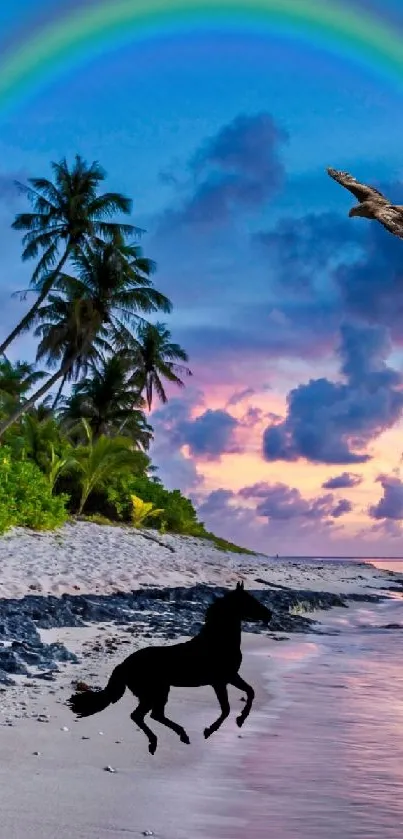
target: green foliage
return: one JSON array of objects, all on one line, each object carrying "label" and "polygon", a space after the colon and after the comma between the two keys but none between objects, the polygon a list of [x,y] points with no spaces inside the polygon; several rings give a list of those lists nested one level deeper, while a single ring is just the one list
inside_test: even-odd
[{"label": "green foliage", "polygon": [[[13,524],[49,529],[63,522],[67,512],[81,515],[84,507],[90,520],[104,523],[112,519],[139,527],[151,520],[160,531],[206,537],[221,548],[234,551],[236,547],[207,533],[192,504],[179,490],[168,491],[151,475],[155,471],[146,452],[154,435],[143,410],[152,408],[155,394],[162,403],[167,402],[166,383],[184,387],[184,378],[191,376],[186,350],[173,341],[169,330],[163,323],[148,323],[144,316],[158,312],[171,313],[171,301],[155,288],[151,278],[156,265],[144,256],[138,244],[129,241],[138,230],[115,219],[116,214],[131,214],[131,201],[120,193],[99,191],[106,175],[97,162],[88,165],[78,154],[70,166],[65,159],[52,164],[52,179],[30,178],[26,185],[19,185],[31,206],[31,212],[19,212],[12,226],[23,234],[23,260],[36,260],[30,286],[36,293],[35,302],[0,346],[0,510],[0,533]],[[38,341],[35,364],[8,361],[4,354],[9,344],[25,331],[33,329]],[[55,410],[66,384],[74,382],[73,391]],[[46,372],[37,369],[37,362],[44,361]],[[58,393],[49,395],[55,385]]]},{"label": "green foliage", "polygon": [[213,545],[219,550],[225,552],[230,552],[254,556],[258,555],[256,552],[243,547],[239,546],[216,535],[210,532],[206,531],[204,534],[204,538],[212,542]]},{"label": "green foliage", "polygon": [[54,446],[51,442],[50,446],[51,456],[49,466],[46,473],[52,492],[60,475],[65,471],[73,469],[76,465],[76,460],[71,453],[67,450],[65,456],[57,455]]},{"label": "green foliage", "polygon": [[110,438],[103,435],[94,441],[90,426],[87,420],[81,419],[87,438],[87,445],[77,447],[75,455],[75,459],[81,491],[78,513],[82,512],[88,497],[94,488],[104,485],[109,478],[116,474],[127,472],[133,464],[134,460],[130,442],[127,438],[120,437]]},{"label": "green foliage", "polygon": [[104,516],[100,514],[93,514],[91,515],[86,515],[79,517],[83,520],[102,526],[107,526],[120,527],[119,523],[111,520]]},{"label": "green foliage", "polygon": [[137,496],[135,495],[131,495],[131,502],[132,506],[131,515],[131,520],[134,527],[139,528],[143,527],[148,519],[159,518],[164,511],[162,509],[154,508],[154,505],[150,502],[146,502]]},{"label": "green foliage", "polygon": [[159,481],[146,476],[124,475],[118,475],[115,480],[109,481],[106,487],[107,498],[121,520],[129,522],[131,518],[131,496],[134,495],[159,509],[159,514],[154,517],[154,525],[164,532],[171,532],[197,536],[204,535],[204,526],[198,522],[196,512],[191,501],[183,496],[179,490],[169,491],[163,487]]},{"label": "green foliage", "polygon": [[9,448],[3,447],[0,450],[0,534],[12,526],[24,526],[39,530],[52,529],[62,525],[67,519],[64,496],[53,496],[49,482],[36,465],[28,460],[19,460],[13,459]]}]

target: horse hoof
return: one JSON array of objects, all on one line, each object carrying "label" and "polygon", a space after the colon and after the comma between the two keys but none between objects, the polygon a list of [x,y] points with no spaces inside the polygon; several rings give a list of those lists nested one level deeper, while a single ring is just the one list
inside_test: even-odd
[{"label": "horse hoof", "polygon": [[245,721],[245,718],[241,716],[240,716],[236,718],[236,722],[238,726],[238,727],[242,727]]},{"label": "horse hoof", "polygon": [[212,732],[211,731],[209,728],[206,728],[204,731],[204,738],[207,739],[208,739]]},{"label": "horse hoof", "polygon": [[181,739],[180,737],[182,743],[186,744],[190,744],[190,740],[187,734],[183,735],[182,734]]},{"label": "horse hoof", "polygon": [[154,755],[156,751],[157,745],[157,743],[150,743],[149,747],[149,751],[151,755]]}]

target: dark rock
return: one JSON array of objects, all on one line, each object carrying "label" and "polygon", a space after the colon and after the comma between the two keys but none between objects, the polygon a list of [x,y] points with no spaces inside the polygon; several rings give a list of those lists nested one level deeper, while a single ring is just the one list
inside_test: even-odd
[{"label": "dark rock", "polygon": [[0,669],[0,685],[5,686],[3,687],[13,686],[16,684],[15,682],[4,670]]},{"label": "dark rock", "polygon": [[11,648],[7,648],[0,651],[0,669],[6,673],[10,673],[24,675],[28,675],[28,671],[24,663],[19,656]]},{"label": "dark rock", "polygon": [[[198,634],[204,620],[205,612],[214,595],[222,596],[228,589],[199,584],[190,587],[158,588],[151,586],[129,592],[119,591],[112,595],[65,594],[60,597],[32,594],[20,599],[0,600],[0,679],[9,679],[8,673],[28,674],[27,666],[35,668],[35,677],[51,681],[58,670],[57,662],[78,662],[77,656],[60,643],[43,644],[38,630],[59,627],[80,627],[90,623],[113,623],[118,626],[127,627],[127,631],[144,639],[155,637],[173,642],[178,636]],[[322,631],[309,615],[313,610],[347,606],[348,601],[380,602],[380,595],[362,594],[341,596],[327,592],[297,591],[281,586],[274,587],[267,583],[267,588],[250,592],[272,610],[273,616],[269,628],[256,624],[245,624],[246,631],[278,638],[278,633]],[[107,650],[114,652],[121,640],[112,639],[103,646],[98,642],[92,645],[92,651],[102,655]],[[85,657],[92,652],[84,652]]]}]

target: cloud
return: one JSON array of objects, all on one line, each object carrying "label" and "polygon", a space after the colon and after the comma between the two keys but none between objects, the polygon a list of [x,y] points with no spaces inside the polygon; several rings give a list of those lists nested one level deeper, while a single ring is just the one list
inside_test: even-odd
[{"label": "cloud", "polygon": [[352,511],[353,507],[352,503],[346,499],[340,499],[333,508],[330,515],[334,518],[338,518]]},{"label": "cloud", "polygon": [[239,492],[239,496],[245,499],[257,501],[256,510],[256,515],[270,519],[288,521],[288,520],[298,518],[321,521],[339,517],[351,511],[352,507],[351,503],[345,499],[335,501],[334,496],[330,493],[318,497],[312,500],[305,499],[297,488],[292,488],[280,482],[273,484],[262,482],[251,486],[242,488]]},{"label": "cloud", "polygon": [[[401,342],[401,321],[403,313],[403,278],[402,241],[388,233],[379,223],[357,219],[354,226],[358,231],[360,222],[365,232],[364,246],[360,256],[356,261],[339,265],[332,276],[340,294],[343,307],[348,312],[365,320],[370,323],[381,324],[390,328],[393,338]],[[398,203],[403,203],[403,184],[389,185],[382,187],[386,194],[395,194],[394,200]]]},{"label": "cloud", "polygon": [[351,488],[357,486],[362,483],[362,478],[359,474],[344,472],[339,475],[329,479],[322,484],[322,488],[331,490],[338,489]]},{"label": "cloud", "polygon": [[282,218],[272,230],[258,232],[252,238],[252,242],[260,247],[262,253],[267,256],[271,268],[274,268],[275,280],[283,288],[308,291],[313,289],[315,277],[319,275],[322,279],[326,272],[333,272],[341,264],[350,263],[358,253],[362,253],[362,247],[365,240],[365,231],[354,226],[348,218],[344,218],[335,212],[311,213],[299,218],[292,217]]},{"label": "cloud", "polygon": [[182,444],[187,444],[192,455],[202,457],[211,460],[219,459],[222,454],[239,452],[240,450],[234,438],[234,434],[239,424],[237,420],[225,410],[214,410],[208,409],[195,419],[186,421],[175,428]]},{"label": "cloud", "polygon": [[[282,188],[285,178],[284,166],[280,155],[282,147],[288,140],[288,134],[277,125],[269,113],[262,112],[254,115],[240,115],[203,143],[188,164],[190,179],[186,196],[179,205],[166,210],[161,220],[163,229],[184,225],[196,227],[200,225],[215,225],[227,222],[234,212],[256,210],[263,207]],[[162,176],[167,183],[167,172]],[[171,182],[176,176],[170,175]]]},{"label": "cloud", "polygon": [[192,410],[203,401],[201,394],[188,393],[187,399],[171,399],[169,403],[153,413],[152,421],[155,428],[169,437],[169,444],[172,450],[178,450],[185,446],[189,446],[189,451],[192,456],[207,460],[219,460],[223,453],[236,453],[240,451],[236,438],[236,432],[242,423],[225,410],[220,409],[214,410],[208,409],[195,418],[191,416]]},{"label": "cloud", "polygon": [[379,519],[386,519],[395,521],[403,519],[403,482],[397,477],[384,475],[380,475],[376,480],[380,482],[383,489],[383,496],[377,504],[370,506],[369,511],[370,518]]},{"label": "cloud", "polygon": [[[314,554],[324,550],[324,543],[332,554],[335,550],[332,537],[342,529],[337,520],[351,510],[351,503],[344,499],[338,501],[330,494],[311,500],[304,499],[299,490],[280,483],[272,485],[262,482],[235,492],[221,487],[198,500],[198,514],[208,527],[218,534],[239,544],[245,544],[261,551],[277,553],[281,543],[281,553],[295,553],[295,544],[301,544],[302,538],[310,553]],[[251,502],[258,502],[256,507],[251,506]]]},{"label": "cloud", "polygon": [[320,300],[283,302],[278,305],[263,298],[259,303],[229,304],[219,324],[206,323],[193,325],[178,323],[174,330],[178,339],[188,350],[191,358],[198,359],[207,366],[210,380],[230,374],[232,364],[239,382],[239,363],[253,362],[256,369],[257,359],[274,360],[281,358],[318,359],[329,353],[335,347],[340,325],[340,312],[335,310],[334,305]]},{"label": "cloud", "polygon": [[278,460],[295,461],[301,457],[316,463],[348,464],[365,462],[371,458],[365,450],[369,443],[383,431],[393,426],[401,416],[403,406],[402,375],[385,363],[391,348],[388,333],[384,328],[344,324],[341,328],[341,341],[338,351],[344,382],[333,382],[326,378],[312,379],[306,384],[302,384],[290,391],[287,398],[287,417],[280,423],[268,426],[263,435],[263,456],[268,461]]},{"label": "cloud", "polygon": [[227,407],[235,406],[243,401],[249,397],[253,396],[256,392],[254,388],[249,387],[239,391],[234,392],[227,402]]},{"label": "cloud", "polygon": [[[209,493],[205,498],[201,504],[199,504],[198,511],[200,515],[209,517],[218,515],[222,512],[228,512],[228,507],[235,497],[235,493],[233,491],[220,488]],[[232,504],[231,509],[232,513],[236,515],[236,509]]]},{"label": "cloud", "polygon": [[203,477],[199,472],[193,459],[185,456],[181,450],[181,446],[175,442],[175,430],[177,424],[187,420],[194,405],[198,404],[202,400],[202,396],[196,389],[190,388],[184,393],[183,398],[173,398],[165,405],[153,411],[151,421],[154,431],[154,441],[149,449],[153,464],[158,468],[158,476],[168,489],[179,489],[188,494],[203,486]]}]

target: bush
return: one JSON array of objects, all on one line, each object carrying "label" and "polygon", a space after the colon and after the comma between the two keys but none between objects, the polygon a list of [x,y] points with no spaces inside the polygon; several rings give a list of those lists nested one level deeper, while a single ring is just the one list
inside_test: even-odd
[{"label": "bush", "polygon": [[136,528],[141,528],[145,526],[147,519],[154,519],[159,517],[164,512],[162,509],[154,508],[154,505],[150,502],[146,502],[137,496],[135,495],[131,495],[131,505],[132,503],[131,517],[132,525]]},{"label": "bush", "polygon": [[64,495],[53,496],[49,482],[40,470],[33,462],[26,460],[11,460],[9,448],[1,447],[0,452],[0,534],[12,526],[24,526],[39,530],[52,529],[62,525],[67,519]]},{"label": "bush", "polygon": [[159,509],[159,514],[153,519],[155,527],[167,532],[197,536],[201,536],[205,533],[203,524],[198,522],[196,512],[191,501],[183,496],[179,490],[170,491],[164,488],[158,480],[145,477],[129,475],[131,476],[120,476],[107,483],[106,492],[108,506],[114,508],[119,519],[126,522],[130,522],[132,509],[131,496],[135,495],[139,498]]}]

